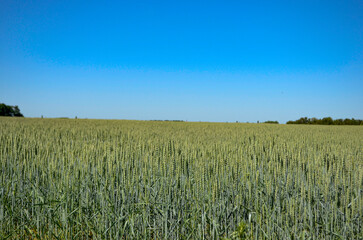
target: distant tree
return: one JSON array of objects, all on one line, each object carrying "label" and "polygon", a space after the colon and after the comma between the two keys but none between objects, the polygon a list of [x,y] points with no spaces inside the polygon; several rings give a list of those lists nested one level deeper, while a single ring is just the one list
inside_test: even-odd
[{"label": "distant tree", "polygon": [[347,119],[338,119],[334,120],[330,117],[326,117],[321,119],[303,117],[295,121],[289,121],[285,124],[305,124],[324,125],[363,125],[363,120],[358,120],[353,118],[351,119],[345,118]]},{"label": "distant tree", "polygon": [[18,106],[13,106],[7,105],[3,103],[0,103],[0,116],[2,116],[23,117],[23,113],[22,115]]},{"label": "distant tree", "polygon": [[332,125],[333,123],[333,119],[330,117],[326,117],[322,119],[322,124],[325,125]]},{"label": "distant tree", "polygon": [[264,123],[276,124],[280,124],[279,123],[278,121],[265,121]]},{"label": "distant tree", "polygon": [[310,119],[310,124],[318,124],[318,121],[320,121],[316,118],[314,117]]},{"label": "distant tree", "polygon": [[19,108],[17,105],[13,107],[14,111],[14,116],[23,117],[23,113],[22,115]]},{"label": "distant tree", "polygon": [[343,125],[344,124],[343,119],[336,119],[335,121],[334,119],[333,125]]}]

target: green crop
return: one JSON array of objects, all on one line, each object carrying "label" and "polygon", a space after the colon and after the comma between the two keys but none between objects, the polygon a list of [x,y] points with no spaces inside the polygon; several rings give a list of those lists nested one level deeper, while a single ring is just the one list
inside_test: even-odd
[{"label": "green crop", "polygon": [[141,121],[0,118],[0,239],[214,239],[227,238],[250,239],[362,239],[363,193],[363,126],[311,126],[227,123],[205,123]]}]

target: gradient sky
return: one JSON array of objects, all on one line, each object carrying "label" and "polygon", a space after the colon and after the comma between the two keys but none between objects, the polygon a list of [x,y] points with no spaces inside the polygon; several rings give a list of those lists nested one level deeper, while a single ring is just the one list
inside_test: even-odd
[{"label": "gradient sky", "polygon": [[232,121],[251,122],[273,120],[284,122],[302,117],[363,118],[363,1],[106,1],[15,1],[0,0],[0,101],[10,105],[18,105],[26,117],[65,117],[151,120],[152,119],[176,119],[192,121]]}]

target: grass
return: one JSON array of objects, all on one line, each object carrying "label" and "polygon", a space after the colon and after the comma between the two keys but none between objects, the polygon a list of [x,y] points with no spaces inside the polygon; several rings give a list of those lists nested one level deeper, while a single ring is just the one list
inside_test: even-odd
[{"label": "grass", "polygon": [[28,119],[0,118],[0,239],[218,239],[222,238],[251,239],[362,239],[363,192],[363,126],[317,126],[221,123],[209,123],[60,119]]}]

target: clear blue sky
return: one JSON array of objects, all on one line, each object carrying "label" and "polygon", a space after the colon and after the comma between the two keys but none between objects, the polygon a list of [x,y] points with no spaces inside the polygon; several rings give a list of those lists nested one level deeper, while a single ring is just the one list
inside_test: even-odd
[{"label": "clear blue sky", "polygon": [[273,120],[284,122],[304,116],[312,117],[355,118],[363,119],[363,1],[154,1],[25,1],[1,0],[0,5],[0,102],[19,106],[24,115],[30,117],[62,117],[132,119],[178,119],[192,121],[234,121],[251,122]]}]

